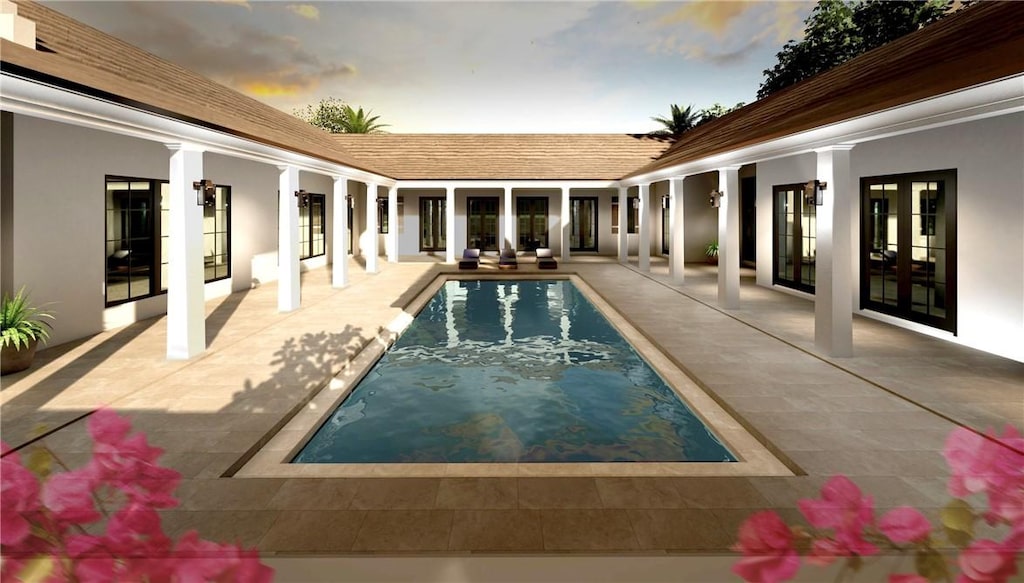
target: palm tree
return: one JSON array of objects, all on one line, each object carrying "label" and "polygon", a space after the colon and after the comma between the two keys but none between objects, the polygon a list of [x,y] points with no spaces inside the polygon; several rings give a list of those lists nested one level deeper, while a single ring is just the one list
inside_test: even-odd
[{"label": "palm tree", "polygon": [[671,117],[652,117],[651,119],[664,125],[664,129],[658,130],[650,133],[649,135],[663,137],[668,136],[674,139],[678,139],[682,134],[691,129],[697,124],[700,116],[698,112],[693,111],[694,106],[692,104],[683,109],[678,105],[674,104],[670,104]]},{"label": "palm tree", "polygon": [[389,124],[376,123],[380,116],[370,116],[371,110],[365,112],[361,106],[356,110],[347,104],[343,106],[344,118],[341,124],[341,133],[358,133],[362,134],[379,133],[383,133],[383,128],[388,126]]}]

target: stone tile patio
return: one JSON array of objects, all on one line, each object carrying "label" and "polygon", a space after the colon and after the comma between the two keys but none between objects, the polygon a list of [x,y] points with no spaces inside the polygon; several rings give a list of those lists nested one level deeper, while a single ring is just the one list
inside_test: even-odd
[{"label": "stone tile patio", "polygon": [[229,477],[362,348],[438,273],[452,268],[429,262],[383,264],[381,273],[367,276],[352,262],[350,286],[334,291],[326,268],[303,273],[303,307],[287,315],[276,311],[276,288],[272,283],[208,303],[208,352],[188,362],[165,360],[165,319],[157,318],[42,351],[32,370],[3,378],[0,433],[6,443],[19,447],[45,432],[45,443],[73,466],[87,459],[90,446],[83,419],[102,404],[116,408],[166,452],[163,461],[183,474],[179,508],[164,513],[166,531],[176,535],[194,527],[205,537],[257,546],[265,556],[463,556],[467,553],[659,555],[723,553],[734,542],[737,525],[756,509],[773,508],[795,518],[796,499],[813,496],[830,474],[846,473],[874,497],[880,509],[911,503],[933,514],[945,503],[946,469],[940,452],[946,435],[958,424],[981,430],[1010,423],[1024,427],[1024,365],[863,318],[855,318],[855,357],[836,360],[817,353],[813,346],[813,305],[804,299],[755,286],[745,270],[739,310],[725,311],[715,307],[714,268],[688,265],[686,285],[670,285],[665,264],[657,260],[650,275],[599,257],[560,264],[559,272],[576,272],[796,473],[794,477],[247,478]]}]

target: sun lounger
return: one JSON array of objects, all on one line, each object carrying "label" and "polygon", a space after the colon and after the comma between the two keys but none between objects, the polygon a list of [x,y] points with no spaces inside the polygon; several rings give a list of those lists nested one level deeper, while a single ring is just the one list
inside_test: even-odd
[{"label": "sun lounger", "polygon": [[550,248],[540,248],[536,249],[537,265],[538,269],[557,269],[557,262],[554,258]]},{"label": "sun lounger", "polygon": [[480,249],[476,248],[468,248],[464,250],[463,256],[458,265],[460,269],[476,269],[479,267],[480,259]]},{"label": "sun lounger", "polygon": [[518,267],[517,256],[516,251],[510,248],[505,248],[501,253],[499,259],[499,269],[505,270],[506,269],[517,269]]}]

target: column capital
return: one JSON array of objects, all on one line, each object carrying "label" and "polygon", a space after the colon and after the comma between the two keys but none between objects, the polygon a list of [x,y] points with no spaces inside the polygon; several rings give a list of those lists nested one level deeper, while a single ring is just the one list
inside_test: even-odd
[{"label": "column capital", "polygon": [[817,153],[829,152],[834,151],[848,151],[852,150],[855,146],[855,144],[837,144],[831,145],[825,147],[817,148],[814,151]]},{"label": "column capital", "polygon": [[298,170],[298,167],[294,165],[288,164],[280,164],[275,166],[277,169],[282,172],[287,171],[291,169],[295,169]]},{"label": "column capital", "polygon": [[726,165],[718,168],[719,171],[739,171],[742,167],[744,165]]},{"label": "column capital", "polygon": [[193,144],[183,143],[164,143],[165,147],[172,152],[183,151],[195,152],[202,153],[206,151],[206,149],[202,147]]}]

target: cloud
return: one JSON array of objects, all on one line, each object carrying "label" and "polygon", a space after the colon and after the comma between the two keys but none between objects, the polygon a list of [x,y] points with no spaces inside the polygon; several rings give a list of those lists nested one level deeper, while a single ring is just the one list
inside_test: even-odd
[{"label": "cloud", "polygon": [[749,2],[700,1],[687,3],[673,12],[662,17],[658,23],[665,25],[673,25],[683,23],[688,23],[713,34],[718,38],[722,38],[732,25],[746,12],[753,6]]},{"label": "cloud", "polygon": [[287,9],[293,13],[301,17],[309,20],[318,21],[320,18],[320,13],[318,7],[308,4],[287,4]]},{"label": "cloud", "polygon": [[252,11],[252,7],[248,0],[206,0],[213,3],[234,5],[245,8],[251,12]]},{"label": "cloud", "polygon": [[121,30],[113,31],[117,36],[181,66],[248,93],[261,96],[295,95],[315,90],[321,82],[356,75],[357,71],[354,65],[343,62],[325,62],[320,57],[304,48],[300,39],[294,36],[277,34],[248,26],[237,20],[220,27],[216,35],[207,34],[197,28],[193,22],[181,18],[161,5],[145,3],[129,3],[126,8],[136,13]]}]

